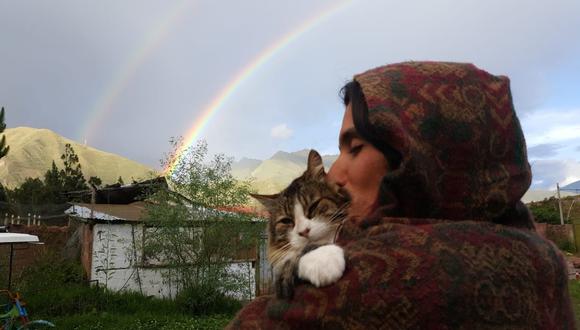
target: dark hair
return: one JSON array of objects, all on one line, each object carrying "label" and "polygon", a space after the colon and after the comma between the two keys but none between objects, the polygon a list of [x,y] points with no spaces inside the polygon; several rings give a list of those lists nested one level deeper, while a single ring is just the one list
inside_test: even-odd
[{"label": "dark hair", "polygon": [[360,136],[369,142],[383,154],[388,162],[390,169],[395,169],[399,167],[402,157],[400,152],[382,141],[380,136],[381,132],[378,131],[369,123],[368,108],[361,86],[356,80],[352,80],[343,86],[339,92],[345,106],[351,104],[354,126]]}]

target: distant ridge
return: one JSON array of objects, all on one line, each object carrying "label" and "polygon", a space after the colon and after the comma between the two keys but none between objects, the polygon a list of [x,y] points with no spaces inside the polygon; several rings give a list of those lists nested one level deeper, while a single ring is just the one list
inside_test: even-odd
[{"label": "distant ridge", "polygon": [[[278,151],[268,159],[262,161],[253,159],[243,158],[239,161],[232,164],[232,175],[238,179],[243,180],[251,179],[253,188],[257,190],[258,193],[267,194],[275,193],[280,191],[284,188],[295,178],[301,175],[306,169],[307,160],[310,149],[305,149],[293,152]],[[336,159],[338,155],[323,155],[323,162],[327,171],[331,165]]]},{"label": "distant ridge", "polygon": [[[232,173],[237,179],[246,180],[252,178],[252,186],[256,189],[258,193],[266,194],[277,193],[287,186],[292,180],[302,174],[306,167],[306,163],[309,149],[305,149],[292,152],[278,151],[268,159],[263,161],[254,159],[243,158],[239,161],[232,164]],[[529,203],[535,201],[541,201],[556,195],[556,191],[533,189],[526,192],[522,198],[523,203]],[[327,171],[335,160],[337,159],[338,155],[323,155],[323,162]],[[572,189],[580,189],[580,180],[561,188]],[[561,191],[561,197],[576,195],[580,194],[580,192]]]},{"label": "distant ridge", "polygon": [[45,172],[50,168],[53,160],[60,169],[64,167],[60,158],[63,153],[67,143],[71,144],[79,158],[82,170],[86,177],[97,176],[102,180],[103,184],[114,183],[121,177],[126,183],[136,180],[149,178],[155,174],[153,169],[139,163],[117,155],[86,146],[61,136],[50,130],[25,127],[7,128],[4,133],[10,149],[8,155],[0,160],[0,183],[10,188],[18,186],[28,177],[34,178],[43,177]]},{"label": "distant ridge", "polygon": [[580,190],[580,180],[578,181],[576,181],[565,186],[561,187],[561,189],[579,190]]}]

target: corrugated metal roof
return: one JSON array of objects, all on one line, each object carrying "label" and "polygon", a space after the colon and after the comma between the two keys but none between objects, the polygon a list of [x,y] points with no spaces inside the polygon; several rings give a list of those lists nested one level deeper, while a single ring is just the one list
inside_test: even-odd
[{"label": "corrugated metal roof", "polygon": [[74,203],[65,213],[81,218],[100,221],[143,221],[147,213],[145,206],[146,202],[135,202],[127,205],[111,204],[98,204],[78,203]]}]

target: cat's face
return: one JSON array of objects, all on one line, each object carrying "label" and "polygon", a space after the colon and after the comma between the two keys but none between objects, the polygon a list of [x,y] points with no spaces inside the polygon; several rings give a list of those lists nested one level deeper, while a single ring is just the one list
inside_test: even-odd
[{"label": "cat's face", "polygon": [[286,253],[300,251],[309,243],[322,244],[332,243],[339,225],[346,215],[346,208],[349,200],[346,194],[341,191],[338,186],[326,182],[321,156],[314,150],[309,153],[307,169],[302,176],[295,179],[288,187],[278,194],[272,195],[252,195],[266,207],[270,214],[268,229],[269,233],[269,251],[270,261],[274,264],[278,261],[283,259]]}]

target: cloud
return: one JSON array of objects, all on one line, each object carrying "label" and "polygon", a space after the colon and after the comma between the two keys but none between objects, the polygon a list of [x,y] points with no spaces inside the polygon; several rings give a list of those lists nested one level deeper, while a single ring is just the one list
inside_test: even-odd
[{"label": "cloud", "polygon": [[285,124],[280,124],[276,126],[271,129],[271,135],[273,138],[280,139],[286,139],[290,138],[293,134],[293,130],[289,128],[288,128],[287,124],[283,123]]},{"label": "cloud", "polygon": [[566,144],[575,140],[580,139],[580,126],[577,119],[580,117],[580,108],[567,109],[545,108],[525,116],[520,120],[525,133],[528,145],[534,145],[557,144],[555,143]]},{"label": "cloud", "polygon": [[556,189],[556,183],[560,183],[560,186],[564,186],[573,182],[580,180],[580,162],[572,160],[539,160],[531,162],[533,176],[532,189]]},{"label": "cloud", "polygon": [[562,146],[558,144],[552,144],[548,143],[550,144],[542,144],[531,147],[528,148],[528,156],[531,158],[548,158],[553,157],[557,155],[557,150],[559,150]]}]

